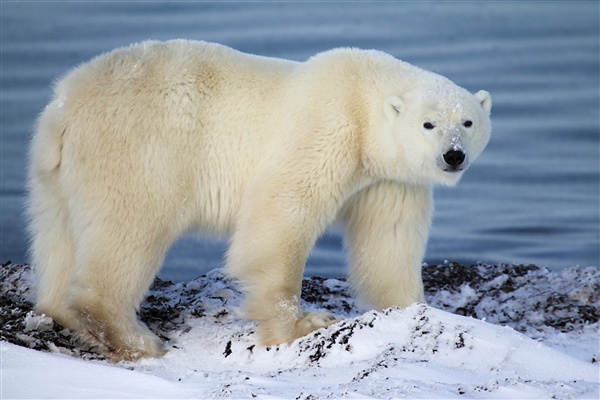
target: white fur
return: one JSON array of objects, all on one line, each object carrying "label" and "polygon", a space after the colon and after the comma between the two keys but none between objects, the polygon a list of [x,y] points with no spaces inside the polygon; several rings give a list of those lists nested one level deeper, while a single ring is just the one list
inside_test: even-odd
[{"label": "white fur", "polygon": [[[462,148],[472,162],[489,140],[491,99],[485,91],[472,95],[447,80],[375,51],[340,49],[322,53],[303,63],[247,55],[217,44],[187,41],[148,42],[107,53],[75,69],[57,84],[54,99],[42,114],[31,146],[29,211],[33,261],[39,281],[37,309],[82,334],[116,360],[163,355],[160,340],[138,321],[135,313],[172,242],[184,232],[193,229],[219,235],[232,233],[226,268],[241,283],[247,295],[246,315],[258,322],[263,344],[287,342],[334,321],[329,315],[302,312],[299,301],[302,272],[309,251],[326,226],[339,217],[346,228],[350,260],[350,276],[357,293],[375,307],[404,306],[423,299],[420,267],[430,222],[432,184],[456,184],[463,171],[447,172],[440,168],[441,155],[450,148]],[[424,120],[436,121],[435,132],[423,131]],[[475,123],[468,129],[461,125],[467,117]]]}]

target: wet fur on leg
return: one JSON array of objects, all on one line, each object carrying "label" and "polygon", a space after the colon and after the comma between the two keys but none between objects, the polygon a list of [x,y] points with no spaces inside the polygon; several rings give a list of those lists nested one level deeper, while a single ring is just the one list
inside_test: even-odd
[{"label": "wet fur on leg", "polygon": [[113,362],[126,361],[135,361],[142,358],[163,356],[167,352],[164,348],[160,339],[136,318],[121,322],[113,317],[109,318],[104,317],[105,310],[93,310],[88,307],[77,311],[79,324],[78,335],[79,339],[91,345]]}]

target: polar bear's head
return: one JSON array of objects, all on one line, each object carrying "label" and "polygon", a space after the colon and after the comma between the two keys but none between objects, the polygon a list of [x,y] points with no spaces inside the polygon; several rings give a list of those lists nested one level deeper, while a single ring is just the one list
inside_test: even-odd
[{"label": "polar bear's head", "polygon": [[389,96],[384,103],[385,122],[383,135],[390,139],[388,145],[394,148],[386,150],[388,154],[395,153],[395,157],[401,161],[396,168],[396,177],[403,180],[409,179],[424,183],[451,185],[456,184],[471,162],[477,158],[489,141],[491,130],[490,114],[491,108],[491,98],[488,92],[480,91],[473,95],[467,91],[452,84],[439,84],[415,89],[400,96]]}]

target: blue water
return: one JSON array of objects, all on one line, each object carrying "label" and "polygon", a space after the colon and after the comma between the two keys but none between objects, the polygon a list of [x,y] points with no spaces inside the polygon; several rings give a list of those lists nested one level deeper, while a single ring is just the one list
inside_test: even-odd
[{"label": "blue water", "polygon": [[[100,53],[141,40],[183,38],[216,41],[246,52],[300,60],[332,47],[351,46],[383,50],[409,62],[442,74],[471,91],[487,89],[493,96],[493,137],[487,149],[455,189],[436,189],[436,212],[426,259],[431,264],[442,260],[533,263],[556,269],[574,265],[599,265],[599,2],[419,2],[281,3],[223,2],[219,3],[93,2],[1,2],[1,79],[0,261],[27,262],[23,216],[27,146],[36,116],[51,98],[51,83],[70,69]],[[221,265],[226,242],[188,236],[173,245],[160,276],[175,280],[187,280]],[[342,276],[345,262],[339,231],[334,227],[319,241],[307,265],[307,275]]]}]

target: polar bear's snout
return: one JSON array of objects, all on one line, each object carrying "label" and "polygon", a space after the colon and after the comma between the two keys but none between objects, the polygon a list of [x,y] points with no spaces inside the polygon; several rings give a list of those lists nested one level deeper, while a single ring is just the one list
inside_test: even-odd
[{"label": "polar bear's snout", "polygon": [[466,169],[468,165],[468,159],[466,155],[462,149],[451,149],[442,155],[443,162],[441,166],[442,169],[447,172],[457,172],[462,171]]}]

